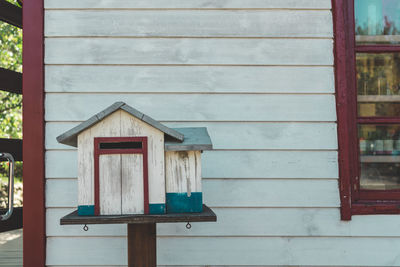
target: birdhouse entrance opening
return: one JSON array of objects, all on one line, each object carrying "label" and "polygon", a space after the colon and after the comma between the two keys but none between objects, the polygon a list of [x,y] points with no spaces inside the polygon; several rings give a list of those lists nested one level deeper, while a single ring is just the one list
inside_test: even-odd
[{"label": "birdhouse entrance opening", "polygon": [[145,214],[149,214],[148,177],[148,164],[147,137],[98,137],[94,139],[94,167],[95,171],[94,175],[95,207],[95,215]]},{"label": "birdhouse entrance opening", "polygon": [[119,142],[105,143],[103,142],[99,144],[99,148],[102,149],[142,149],[142,142]]}]

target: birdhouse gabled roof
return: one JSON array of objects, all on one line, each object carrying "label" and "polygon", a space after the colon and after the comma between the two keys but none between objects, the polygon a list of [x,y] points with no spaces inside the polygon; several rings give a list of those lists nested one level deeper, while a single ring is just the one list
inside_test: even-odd
[{"label": "birdhouse gabled roof", "polygon": [[177,131],[168,127],[146,115],[123,102],[117,102],[83,122],[77,126],[71,129],[57,137],[58,142],[63,144],[72,146],[77,147],[77,136],[82,132],[96,124],[111,114],[120,109],[127,112],[131,115],[142,121],[163,132],[170,138],[175,141],[179,143],[184,141],[184,135]]}]

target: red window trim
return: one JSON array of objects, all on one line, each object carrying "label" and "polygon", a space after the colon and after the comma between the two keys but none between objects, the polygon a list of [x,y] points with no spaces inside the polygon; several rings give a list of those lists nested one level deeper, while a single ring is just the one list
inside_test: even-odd
[{"label": "red window trim", "polygon": [[[143,154],[143,175],[144,209],[144,214],[149,214],[149,201],[148,178],[148,154],[147,137],[99,137],[94,139],[94,181],[95,203],[95,215],[100,215],[100,209],[99,180],[99,159],[100,155],[113,154]],[[142,142],[142,149],[100,149],[100,143],[116,143],[119,142]]]},{"label": "red window trim", "polygon": [[355,47],[355,40],[354,1],[342,0],[332,0],[334,31],[335,79],[338,132],[339,176],[339,186],[341,205],[341,220],[351,220],[351,215],[376,214],[400,214],[400,201],[393,201],[389,199],[394,195],[398,196],[400,190],[389,190],[384,192],[372,191],[368,191],[368,194],[358,188],[359,158],[359,147],[357,133],[357,123],[361,124],[376,123],[382,124],[389,123],[396,123],[400,120],[392,118],[357,118],[356,72],[355,52],[377,52],[381,53],[390,52],[400,52],[400,47],[387,46],[377,46],[366,45]]},{"label": "red window trim", "polygon": [[45,209],[45,166],[44,155],[45,151],[44,138],[44,47],[43,43],[44,37],[43,33],[44,27],[44,7],[43,0],[31,0],[23,2],[23,111],[23,173],[24,181],[23,234],[23,265],[26,267],[36,267],[45,266],[46,252]]}]

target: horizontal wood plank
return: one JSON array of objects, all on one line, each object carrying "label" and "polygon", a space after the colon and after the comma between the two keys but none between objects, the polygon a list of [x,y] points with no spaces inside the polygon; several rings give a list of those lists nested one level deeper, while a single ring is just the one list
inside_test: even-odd
[{"label": "horizontal wood plank", "polygon": [[[400,226],[400,217],[391,215],[367,216],[354,216],[350,222],[341,221],[339,208],[223,208],[212,208],[218,217],[218,221],[211,223],[192,223],[192,228],[187,230],[184,223],[158,224],[157,229],[157,233],[159,237],[168,236],[224,236],[228,237],[237,236],[281,236],[285,237],[298,236],[317,236],[321,237],[325,236],[370,237],[400,237],[400,233],[398,229]],[[90,225],[90,231],[84,232],[81,225],[73,226],[62,226],[59,224],[60,218],[73,211],[75,209],[67,208],[48,208],[47,213],[46,234],[50,236],[126,236],[126,225]]]},{"label": "horizontal wood plank", "polygon": [[[272,237],[268,238],[254,237],[233,237],[229,238],[211,237],[191,237],[189,238],[159,238],[157,242],[157,249],[158,263],[166,265],[198,265],[202,264],[211,265],[261,265],[265,266],[278,265],[326,266],[327,260],[331,266],[395,266],[399,264],[398,251],[400,240],[395,238],[348,238]],[[47,264],[82,265],[127,265],[126,246],[126,238],[117,237],[113,238],[78,237],[70,238],[47,238]]]},{"label": "horizontal wood plank", "polygon": [[77,179],[62,179],[54,180],[56,179],[46,180],[46,186],[45,203],[46,207],[77,207],[78,203],[78,186]]},{"label": "horizontal wood plank", "polygon": [[338,178],[337,152],[333,151],[264,151],[207,151],[202,154],[203,178]]},{"label": "horizontal wood plank", "polygon": [[[203,185],[204,203],[211,207],[339,207],[339,201],[338,182],[335,180],[249,180],[228,179],[226,180],[203,180]],[[51,179],[46,181],[46,207],[73,207],[77,206],[77,183],[76,179]]]},{"label": "horizontal wood plank", "polygon": [[[335,123],[280,123],[258,122],[166,122],[167,126],[176,128],[185,127],[206,127],[211,138],[214,149],[253,149],[257,150],[270,149],[283,149],[287,150],[310,149],[328,149],[332,150],[337,149],[337,131]],[[56,137],[62,133],[78,125],[78,122],[48,122],[46,125],[46,149],[50,150],[59,149],[68,149],[75,150],[76,148],[58,143]]]},{"label": "horizontal wood plank", "polygon": [[0,266],[9,267],[18,267],[22,266],[23,262],[23,253],[22,248],[23,242],[22,233],[22,229],[16,230],[5,232],[0,234]]},{"label": "horizontal wood plank", "polygon": [[46,95],[45,105],[46,111],[45,117],[46,121],[84,121],[114,102],[122,101],[155,119],[159,121],[326,121],[336,121],[335,95],[262,95],[240,94],[230,95],[220,94],[216,95],[202,94],[137,94],[133,95],[127,94],[77,94],[53,93]]},{"label": "horizontal wood plank", "polygon": [[[338,178],[338,157],[336,151],[204,151],[202,155],[202,174],[203,178],[254,178],[258,179],[269,178],[275,179],[298,178],[316,179],[323,178],[334,179]],[[76,151],[67,150],[65,151],[46,151],[46,178],[77,178],[77,155]]]},{"label": "horizontal wood plank", "polygon": [[214,39],[202,38],[198,39],[176,38],[46,38],[45,64],[158,64],[174,64],[240,65],[333,65],[333,41],[329,39]]},{"label": "horizontal wood plank", "polygon": [[250,67],[246,66],[240,67],[208,66],[119,66],[60,66],[50,65],[45,68],[46,75],[45,88],[46,92],[82,92],[93,93],[97,92],[134,93],[147,93],[151,92],[160,93],[191,93],[195,92],[202,93],[334,93],[334,79],[332,67]]},{"label": "horizontal wood plank", "polygon": [[[203,11],[199,10],[191,11],[186,10],[180,11],[175,10],[157,11],[111,10],[78,10],[72,11],[53,10],[45,12],[45,36],[49,37],[58,36],[84,36],[97,37],[101,36],[126,37],[245,37],[332,37],[333,28],[330,10],[318,11],[281,10],[245,11],[216,11]],[[270,27],[265,27],[265,25],[277,25]]]},{"label": "horizontal wood plank", "polygon": [[123,9],[128,8],[142,8],[149,9],[171,8],[175,9],[184,8],[207,9],[246,8],[282,8],[305,9],[331,9],[331,0],[282,0],[278,1],[274,0],[245,0],[247,1],[239,0],[172,0],[168,1],[162,0],[138,0],[134,1],[128,0],[101,0],[103,1],[95,0],[71,0],[67,1],[61,0],[44,0],[45,8],[68,9],[85,8],[92,9],[101,8],[99,9],[108,8],[119,8]]}]

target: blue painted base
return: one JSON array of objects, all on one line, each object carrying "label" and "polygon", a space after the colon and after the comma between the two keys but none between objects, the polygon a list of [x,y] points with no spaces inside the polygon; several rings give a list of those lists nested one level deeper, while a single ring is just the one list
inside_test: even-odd
[{"label": "blue painted base", "polygon": [[188,197],[187,193],[167,193],[166,195],[166,199],[167,213],[189,213],[202,212],[202,193],[200,192],[192,192],[190,197]]},{"label": "blue painted base", "polygon": [[[94,216],[94,205],[80,205],[82,206],[78,206],[78,215],[81,216]],[[165,214],[166,212],[165,204],[149,204],[149,214]]]},{"label": "blue painted base", "polygon": [[94,205],[82,205],[78,206],[78,215],[81,216],[94,216]]},{"label": "blue painted base", "polygon": [[149,214],[164,214],[166,213],[165,204],[151,204],[150,202],[149,207]]}]

